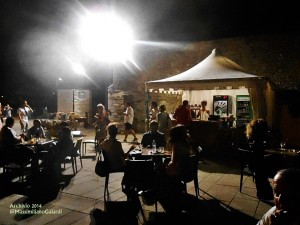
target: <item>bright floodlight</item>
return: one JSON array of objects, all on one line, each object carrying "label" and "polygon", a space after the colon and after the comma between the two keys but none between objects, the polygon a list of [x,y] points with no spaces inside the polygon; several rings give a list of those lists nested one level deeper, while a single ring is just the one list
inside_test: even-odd
[{"label": "bright floodlight", "polygon": [[133,35],[131,28],[123,21],[117,17],[113,14],[109,13],[103,13],[98,15],[90,14],[82,20],[82,23],[80,29],[80,34],[82,45],[83,50],[91,56],[99,60],[109,62],[122,62],[128,59],[132,59]]},{"label": "bright floodlight", "polygon": [[75,63],[71,62],[72,64],[72,68],[75,73],[80,75],[84,75],[85,74],[85,70],[83,66],[80,64]]}]

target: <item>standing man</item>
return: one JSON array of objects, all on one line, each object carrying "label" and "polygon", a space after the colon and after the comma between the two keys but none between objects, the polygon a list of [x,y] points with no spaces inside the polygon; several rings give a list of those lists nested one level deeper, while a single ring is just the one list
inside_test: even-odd
[{"label": "standing man", "polygon": [[191,112],[189,108],[188,107],[188,100],[184,100],[182,105],[178,107],[175,111],[174,115],[172,116],[175,118],[177,122],[177,124],[181,124],[185,126],[185,127],[189,127],[191,124],[192,120],[191,116]]},{"label": "standing man", "polygon": [[133,142],[137,141],[139,139],[136,136],[135,131],[133,129],[134,111],[129,102],[127,102],[126,105],[126,111],[123,113],[124,115],[125,133],[125,137],[123,141],[126,142],[127,142],[127,138],[129,133],[131,133],[134,137]]},{"label": "standing man", "polygon": [[23,101],[23,106],[18,109],[18,114],[20,122],[21,127],[21,131],[24,133],[26,133],[28,129],[28,114],[31,112],[33,112],[32,108],[29,106],[26,100]]}]

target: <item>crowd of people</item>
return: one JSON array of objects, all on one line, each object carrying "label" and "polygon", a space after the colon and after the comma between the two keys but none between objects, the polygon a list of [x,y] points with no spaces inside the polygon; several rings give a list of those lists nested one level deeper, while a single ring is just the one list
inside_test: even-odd
[{"label": "crowd of people", "polygon": [[[187,125],[180,123],[185,119],[181,118],[188,115],[190,119],[190,112],[186,106],[184,100],[184,106],[179,106],[185,114],[178,111],[174,112],[176,113],[177,125],[172,126],[171,119],[166,111],[166,105],[161,105],[158,107],[157,101],[152,101],[149,126],[149,130],[143,134],[140,143],[139,142],[133,127],[134,115],[134,110],[129,102],[125,103],[124,120],[124,125],[125,137],[123,142],[126,142],[130,133],[133,137],[132,146],[127,151],[122,148],[122,143],[115,138],[118,132],[118,125],[112,122],[107,125],[107,136],[99,145],[100,150],[105,153],[104,157],[109,163],[111,172],[118,171],[126,171],[126,161],[129,157],[130,151],[134,149],[139,143],[142,147],[152,149],[153,147],[158,148],[162,147],[165,148],[168,146],[168,150],[171,150],[172,153],[170,158],[156,165],[158,172],[156,181],[152,180],[155,184],[160,178],[158,177],[164,177],[164,188],[159,191],[165,192],[159,194],[165,198],[159,198],[167,210],[174,210],[174,207],[167,202],[171,200],[164,197],[174,198],[184,192],[184,188],[180,180],[182,177],[187,166],[188,160],[191,155],[196,154],[196,152],[189,135]],[[121,183],[126,186],[126,182],[125,181]]]},{"label": "crowd of people", "polygon": [[[159,177],[164,177],[165,183],[165,189],[161,190],[168,193],[163,195],[170,198],[158,199],[166,209],[171,211],[175,209],[168,202],[173,204],[175,199],[183,190],[182,183],[177,179],[183,175],[190,156],[197,154],[197,148],[192,144],[193,142],[190,137],[188,131],[193,119],[192,112],[189,106],[189,102],[185,99],[180,106],[175,110],[173,118],[177,121],[173,126],[165,105],[158,106],[157,101],[152,101],[149,120],[149,130],[143,134],[140,144],[145,148],[153,148],[154,142],[157,148],[161,147],[168,148],[171,152],[171,158],[165,161],[158,167]],[[255,182],[258,199],[269,200],[274,199],[275,206],[268,211],[258,223],[258,225],[273,224],[299,224],[299,209],[298,204],[299,196],[296,183],[300,177],[298,169],[290,168],[277,171],[273,181],[273,188],[270,184],[265,151],[267,142],[269,129],[266,120],[259,118],[248,123],[245,129],[245,134],[249,148],[253,153],[253,158],[251,166],[255,173]],[[16,120],[10,115],[12,108],[8,105],[6,105],[4,125],[1,129],[0,135],[1,153],[2,159],[12,159],[16,162],[25,160],[30,161],[35,153],[29,148],[21,153],[19,148],[16,144],[32,138],[46,138],[45,131],[39,119],[34,119],[31,127],[29,127],[28,118],[28,113],[34,112],[25,99],[22,106],[17,110],[22,133],[19,136],[13,128]],[[111,122],[103,104],[98,104],[95,118],[96,138],[99,148],[105,150],[106,158],[110,163],[111,171],[126,171],[126,161],[132,148],[125,152],[120,141],[118,141],[116,137],[119,131],[118,124]],[[61,123],[61,128],[57,134],[58,138],[51,151],[51,156],[47,162],[49,168],[59,173],[61,164],[66,157],[71,154],[74,147],[74,140],[68,122],[65,121]],[[127,102],[123,113],[124,119],[125,137],[123,142],[127,142],[127,139],[130,134],[133,136],[133,146],[139,143],[134,128],[134,110],[131,103]],[[207,101],[201,101],[201,108],[196,116],[204,120],[208,120],[209,110],[206,109]]]},{"label": "crowd of people", "polygon": [[[170,185],[168,191],[169,199],[159,199],[166,210],[174,210],[172,204],[182,189],[182,184],[173,179],[180,176],[185,171],[187,159],[191,154],[197,154],[197,150],[193,145],[188,133],[189,127],[193,119],[192,112],[187,100],[184,100],[180,106],[175,110],[174,117],[176,124],[172,125],[169,115],[166,111],[166,105],[158,105],[156,101],[151,101],[149,123],[149,131],[145,132],[140,143],[142,147],[151,148],[155,141],[156,147],[169,145],[168,149],[172,150],[172,155],[170,160],[166,160],[160,167],[160,176],[165,176],[169,182],[166,186]],[[293,197],[299,200],[297,192],[295,192],[292,184],[296,185],[295,177],[299,178],[299,170],[291,168],[278,171],[274,178],[274,193],[270,184],[265,152],[269,129],[267,122],[263,119],[254,119],[245,127],[245,136],[247,140],[249,148],[253,153],[253,161],[252,168],[255,172],[255,181],[258,199],[269,200],[274,199],[275,205],[272,209],[263,216],[257,225],[268,224],[299,224],[299,217],[296,212],[299,208],[293,199]],[[135,133],[131,131],[134,111],[130,104],[126,104],[126,111],[124,112],[125,136],[124,141],[127,141],[128,134],[131,133],[134,137],[134,141],[137,141]],[[207,102],[202,100],[200,110],[196,116],[202,120],[208,120],[209,112],[206,108]],[[128,155],[120,150],[121,164],[122,166]],[[114,127],[115,133],[108,138],[106,142],[111,138],[115,139],[116,131]],[[126,123],[130,122],[130,126],[126,130]],[[292,221],[295,223],[286,223],[286,221]],[[292,194],[287,194],[289,189]],[[130,114],[131,118],[125,118]],[[113,151],[109,146],[107,148]]]},{"label": "crowd of people", "polygon": [[42,156],[39,151],[36,151],[35,146],[22,145],[18,144],[26,141],[34,143],[39,140],[46,139],[46,135],[45,128],[43,127],[40,119],[34,119],[31,126],[29,123],[28,113],[33,112],[33,110],[25,99],[21,105],[17,110],[18,117],[21,129],[20,134],[13,128],[15,124],[15,118],[11,116],[11,112],[6,112],[12,110],[11,106],[6,108],[5,117],[3,121],[5,125],[1,128],[0,135],[0,157],[1,163],[6,165],[13,164],[21,165],[26,164],[31,164],[32,172],[37,172],[38,167],[42,167],[57,178],[61,175],[61,165],[68,155],[70,156],[74,147],[74,141],[68,121],[62,121],[57,132],[57,138],[47,149],[48,153],[47,157]]}]

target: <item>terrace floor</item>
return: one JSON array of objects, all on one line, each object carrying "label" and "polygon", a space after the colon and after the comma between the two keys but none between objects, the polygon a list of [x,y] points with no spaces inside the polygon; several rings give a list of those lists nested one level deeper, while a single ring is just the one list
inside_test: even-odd
[{"label": "terrace floor", "polygon": [[[98,208],[104,210],[104,202],[103,195],[105,178],[98,177],[94,172],[95,162],[96,164],[94,149],[92,145],[87,145],[87,155],[83,159],[83,167],[74,177],[73,174],[71,164],[67,164],[66,169],[63,173],[64,181],[58,185],[51,185],[51,183],[47,183],[47,177],[43,178],[37,187],[29,187],[18,182],[11,183],[9,187],[3,188],[3,184],[1,181],[0,196],[0,224],[65,224],[63,225],[74,224],[83,225],[94,224],[94,221],[90,214],[93,209]],[[221,156],[217,157],[203,157],[199,165],[198,177],[199,181],[201,198],[198,200],[199,212],[199,223],[206,224],[230,225],[237,224],[255,224],[271,206],[271,204],[263,202],[256,198],[256,189],[251,177],[244,176],[243,190],[239,193],[239,187],[240,175],[238,159],[227,155]],[[42,208],[54,213],[53,214],[25,215],[16,215],[13,213],[12,206],[21,202],[42,203]],[[121,188],[122,173],[110,174],[109,188],[110,194],[110,200],[117,201],[121,201],[127,199]],[[159,214],[155,214],[155,206],[142,205],[147,219],[152,220],[156,219],[158,225],[160,219],[163,220],[164,211],[162,207],[158,205]],[[94,139],[94,128],[80,128],[85,135],[84,140],[90,139]],[[194,195],[194,189],[193,182],[188,184],[188,190],[191,195]],[[122,143],[125,152],[129,149],[131,143]],[[116,137],[122,141],[125,137],[120,134]],[[18,132],[18,125],[13,128]],[[142,134],[138,134],[139,141],[141,138]]]}]

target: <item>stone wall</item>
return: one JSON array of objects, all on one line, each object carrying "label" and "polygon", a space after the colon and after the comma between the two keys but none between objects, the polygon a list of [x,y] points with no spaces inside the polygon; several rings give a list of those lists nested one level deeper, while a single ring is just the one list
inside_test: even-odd
[{"label": "stone wall", "polygon": [[58,112],[66,112],[64,113],[74,112],[79,115],[79,116],[84,117],[88,116],[89,122],[90,124],[92,121],[92,94],[90,90],[76,89],[59,89],[57,95],[57,106]]},{"label": "stone wall", "polygon": [[157,92],[150,92],[149,95],[150,96],[149,101],[149,106],[151,102],[151,101],[155,100],[158,104],[158,106],[162,104],[164,104],[166,107],[166,112],[170,113],[174,113],[175,109],[182,103],[182,96],[180,93],[170,92],[166,92],[166,91],[161,93]]},{"label": "stone wall", "polygon": [[167,112],[169,113],[173,112],[177,108],[180,103],[181,105],[182,98],[180,94],[168,93],[149,93],[148,102],[146,93],[139,93],[132,91],[114,91],[108,93],[108,99],[109,109],[111,113],[110,120],[119,124],[119,128],[120,132],[124,132],[123,119],[123,113],[125,110],[125,103],[128,101],[132,103],[134,111],[134,127],[135,131],[141,133],[145,132],[148,128],[147,123],[146,116],[147,104],[149,108],[152,100],[156,100],[159,106],[161,104],[166,104]]},{"label": "stone wall", "polygon": [[119,124],[119,130],[122,134],[124,131],[124,113],[126,109],[126,105],[125,107],[126,102],[130,102],[132,105],[133,110],[134,108],[134,124],[133,124],[135,132],[144,132],[145,130],[145,102],[144,95],[140,93],[138,93],[134,91],[112,91],[108,93],[108,107],[111,113],[110,118],[111,121]]}]

